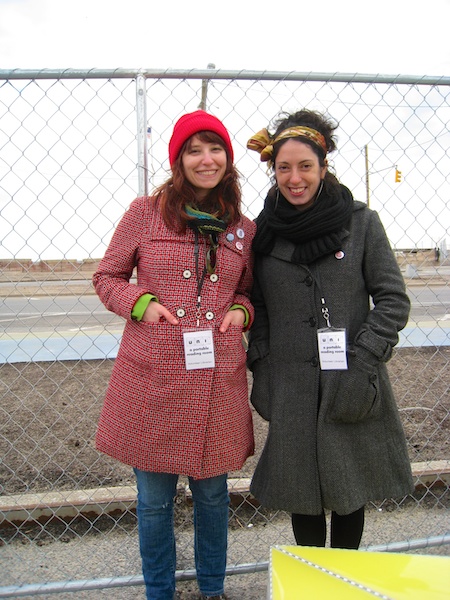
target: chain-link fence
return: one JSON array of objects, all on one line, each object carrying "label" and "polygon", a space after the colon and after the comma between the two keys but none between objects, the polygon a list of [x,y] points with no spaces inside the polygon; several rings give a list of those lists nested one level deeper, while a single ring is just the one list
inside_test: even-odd
[{"label": "chain-link fence", "polygon": [[[94,589],[99,590],[141,584],[137,542],[134,483],[131,469],[98,454],[94,447],[95,427],[123,327],[121,320],[105,310],[93,292],[90,278],[121,215],[134,197],[148,192],[168,176],[167,144],[176,119],[202,105],[222,120],[231,133],[242,184],[245,212],[251,219],[259,213],[270,180],[257,154],[245,150],[249,136],[268,124],[280,112],[306,107],[326,112],[339,122],[337,151],[329,165],[356,196],[379,212],[405,277],[413,309],[389,368],[404,424],[417,485],[415,495],[369,506],[363,548],[414,550],[448,553],[450,458],[449,440],[450,262],[447,249],[450,219],[450,79],[347,75],[206,71],[0,71],[0,263],[1,267],[0,402],[0,597]],[[234,574],[265,570],[271,544],[294,543],[288,514],[261,509],[247,491],[256,456],[239,472],[230,474],[231,499],[229,569]],[[176,506],[179,580],[193,577],[192,528],[189,489],[181,478]],[[262,449],[267,427],[255,414],[257,453]]]}]

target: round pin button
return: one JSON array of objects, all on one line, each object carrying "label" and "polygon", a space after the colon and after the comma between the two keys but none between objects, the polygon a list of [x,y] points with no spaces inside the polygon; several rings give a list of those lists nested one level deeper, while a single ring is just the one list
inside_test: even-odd
[{"label": "round pin button", "polygon": [[335,258],[339,260],[343,258],[344,258],[345,254],[342,250],[335,252]]},{"label": "round pin button", "polygon": [[236,247],[238,250],[242,250],[243,248],[243,244],[240,242],[236,242]]},{"label": "round pin button", "polygon": [[185,279],[189,279],[192,275],[191,271],[188,269],[187,269],[183,272],[183,276]]},{"label": "round pin button", "polygon": [[178,308],[176,312],[177,317],[181,318],[185,316],[185,310],[182,308]]},{"label": "round pin button", "polygon": [[227,241],[232,242],[234,239],[234,234],[230,232],[226,236]]},{"label": "round pin button", "polygon": [[207,320],[211,320],[214,319],[214,313],[211,311],[207,311],[209,312],[206,312],[205,316]]},{"label": "round pin button", "polygon": [[236,233],[238,238],[243,239],[245,235],[245,234],[244,230],[239,228],[240,229],[237,229]]},{"label": "round pin button", "polygon": [[218,281],[218,275],[214,273],[210,275],[209,278],[212,283],[214,283]]}]

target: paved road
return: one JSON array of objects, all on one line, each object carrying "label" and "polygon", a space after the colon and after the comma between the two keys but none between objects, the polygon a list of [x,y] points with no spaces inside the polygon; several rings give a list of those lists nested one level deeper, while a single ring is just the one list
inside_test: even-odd
[{"label": "paved road", "polygon": [[[18,362],[115,358],[124,324],[122,319],[107,311],[95,295],[48,295],[44,296],[5,297],[0,308],[0,362]],[[408,292],[412,305],[410,320],[406,328],[401,332],[399,347],[450,346],[450,287],[444,284],[431,286],[418,283],[409,287]],[[53,282],[49,282],[50,289]]]}]

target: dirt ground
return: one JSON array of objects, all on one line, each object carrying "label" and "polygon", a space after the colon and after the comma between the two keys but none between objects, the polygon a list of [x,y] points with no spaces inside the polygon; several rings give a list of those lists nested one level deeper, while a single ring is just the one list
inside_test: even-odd
[{"label": "dirt ground", "polygon": [[[96,425],[113,364],[113,360],[95,360],[45,363],[9,364],[0,365],[0,456],[0,494],[5,495],[61,489],[72,489],[122,485],[133,481],[131,469],[97,452],[94,446]],[[450,368],[450,347],[437,348],[403,349],[397,350],[388,366],[408,441],[411,462],[450,459]],[[231,477],[250,477],[263,446],[268,425],[255,413],[254,418],[256,445],[256,455],[248,460],[240,473],[230,473]]]}]

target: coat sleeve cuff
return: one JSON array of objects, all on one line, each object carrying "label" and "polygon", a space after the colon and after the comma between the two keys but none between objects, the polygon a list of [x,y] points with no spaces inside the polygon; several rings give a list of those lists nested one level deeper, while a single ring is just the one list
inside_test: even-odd
[{"label": "coat sleeve cuff", "polygon": [[265,357],[269,354],[269,348],[267,342],[263,341],[255,342],[251,342],[250,338],[250,344],[247,353],[247,365],[249,369],[253,371],[253,364],[258,360]]},{"label": "coat sleeve cuff", "polygon": [[387,362],[391,358],[392,352],[392,346],[386,341],[367,329],[361,329],[355,337],[354,344],[355,346],[359,346],[370,352],[378,359],[383,362]]}]

